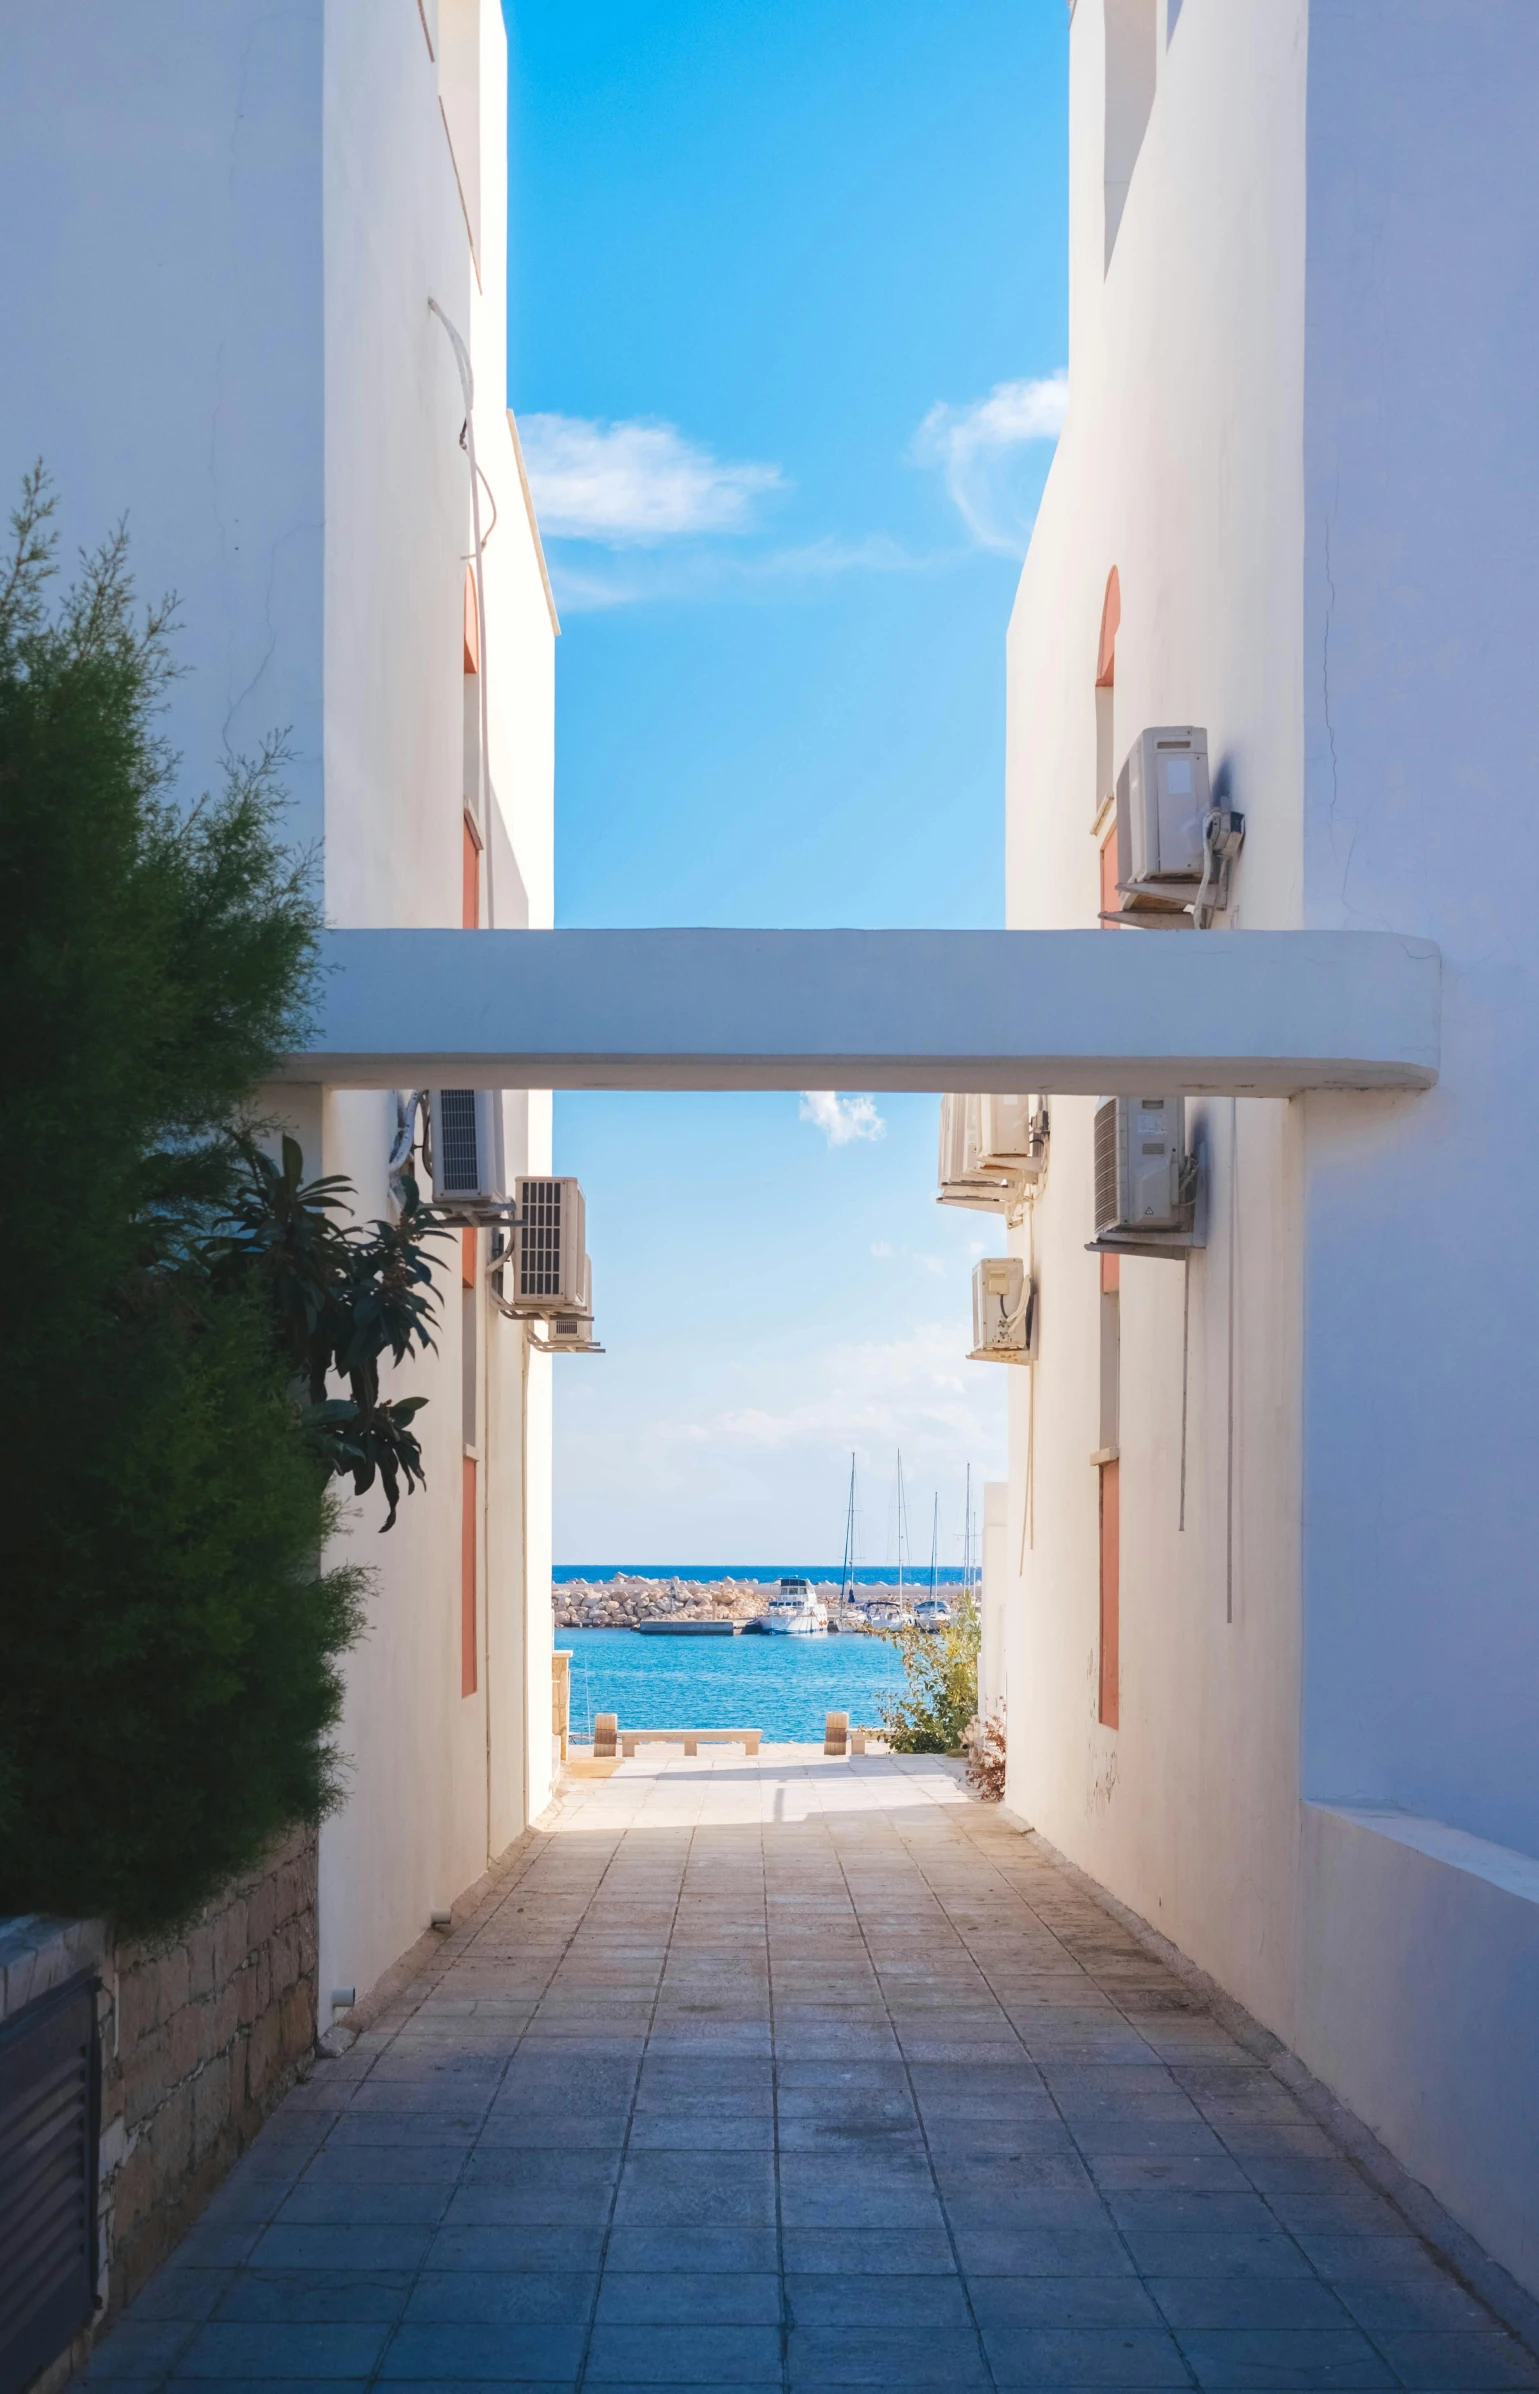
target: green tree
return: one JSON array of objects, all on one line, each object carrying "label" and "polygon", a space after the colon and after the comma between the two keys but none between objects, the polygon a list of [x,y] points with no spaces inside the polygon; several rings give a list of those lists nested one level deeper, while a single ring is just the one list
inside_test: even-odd
[{"label": "green tree", "polygon": [[408,1400],[380,1408],[378,1358],[427,1342],[429,1308],[393,1225],[338,1236],[349,1270],[332,1278],[329,1358],[352,1380],[349,1397],[317,1396],[285,1326],[253,1194],[263,1183],[244,1116],[278,1056],[299,1042],[312,997],[318,915],[311,872],[281,840],[280,751],[229,769],[222,793],[186,811],[172,802],[173,758],[160,735],[172,607],[137,610],[120,531],[50,610],[50,498],[40,471],[27,479],[0,593],[0,1013],[5,1142],[0,1174],[5,1369],[0,1384],[0,1480],[7,1534],[0,1604],[0,1909],[109,1913],[136,1930],[185,1917],[291,1822],[317,1819],[338,1796],[339,1655],[361,1630],[365,1573],[319,1566],[336,1513],[329,1475],[387,1479],[417,1457]]},{"label": "green tree", "polygon": [[905,1693],[887,1703],[882,1714],[882,1733],[895,1751],[958,1754],[963,1750],[965,1733],[976,1714],[981,1625],[977,1607],[968,1597],[957,1603],[948,1627],[933,1633],[914,1626],[876,1632],[902,1657],[906,1680]]}]

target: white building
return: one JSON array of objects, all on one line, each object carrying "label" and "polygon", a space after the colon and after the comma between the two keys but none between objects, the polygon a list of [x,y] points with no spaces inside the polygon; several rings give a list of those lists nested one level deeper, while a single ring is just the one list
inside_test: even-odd
[{"label": "white building", "polygon": [[1539,1060],[1539,831],[1528,828],[1534,595],[1539,567],[1539,184],[1527,161],[1539,86],[1539,10],[1512,0],[1076,0],[1071,33],[1070,408],[1022,580],[1009,638],[1008,893],[1013,926],[1087,926],[1120,901],[1106,855],[1113,774],[1142,726],[1206,725],[1216,784],[1247,822],[1229,909],[1210,930],[1376,928],[1439,942],[1444,976],[1442,1076],[1429,1094],[1194,1100],[1187,1113],[1209,1156],[1209,1241],[1189,1262],[1092,1254],[1092,1098],[1056,1100],[1046,1183],[1014,1251],[1035,1250],[1041,1359],[1013,1380],[1004,1605],[1012,1808],[1230,1990],[1286,2042],[1529,2288],[1539,2289],[1539,1620],[1533,1396],[1539,1289],[1528,1255],[1538,1146],[1527,1101]]},{"label": "white building", "polygon": [[[286,730],[295,841],[323,844],[327,918],[336,925],[546,925],[552,915],[553,611],[506,398],[506,42],[496,0],[310,0],[276,11],[247,0],[78,0],[11,16],[0,88],[0,215],[8,227],[0,476],[9,490],[41,455],[60,492],[64,552],[97,542],[126,511],[140,590],[178,589],[182,627],[171,728],[191,794],[217,781],[221,758]],[[319,1989],[367,1991],[544,1806],[550,1787],[549,1362],[488,1305],[486,1231],[470,1234],[467,1282],[450,1267],[437,1356],[412,1363],[401,1384],[431,1399],[420,1419],[429,1478],[385,1538],[377,1496],[357,1505],[347,1547],[378,1573],[368,1634],[347,1660],[348,1802],[321,1834]],[[384,1213],[395,1105],[388,1093],[315,1089],[293,1105],[309,1171],[347,1174],[364,1215]],[[476,604],[464,398],[454,348],[430,301],[465,341],[475,374],[474,452],[481,474],[485,623]],[[509,1170],[549,1168],[549,1096],[505,1099]],[[486,814],[480,818],[481,673],[487,697]]]}]

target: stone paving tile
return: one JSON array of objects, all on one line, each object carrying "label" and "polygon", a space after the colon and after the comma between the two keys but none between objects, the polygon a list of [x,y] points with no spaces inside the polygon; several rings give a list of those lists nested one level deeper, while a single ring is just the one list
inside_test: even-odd
[{"label": "stone paving tile", "polygon": [[863,2385],[909,2387],[986,2388],[991,2380],[974,2330],[906,2327],[829,2326],[792,2329],[788,2339],[788,2384],[798,2390]]},{"label": "stone paving tile", "polygon": [[[1395,2373],[1366,2337],[1349,2329],[1330,2331],[1267,2329],[1182,2332],[1177,2341],[1201,2388],[1377,2389],[1396,2386]],[[1468,2385],[1468,2378],[1445,2381]]]},{"label": "stone paving tile", "polygon": [[997,2387],[1036,2386],[1119,2389],[1189,2387],[1192,2379],[1175,2341],[1160,2328],[1053,2328],[985,2329],[982,2341]]},{"label": "stone paving tile", "polygon": [[598,2295],[596,2319],[606,2325],[663,2324],[729,2324],[779,2327],[782,2310],[781,2280],[776,2272],[619,2271],[612,2268],[605,2275]]},{"label": "stone paving tile", "polygon": [[588,2394],[679,2388],[1002,2387],[1348,2394],[1539,2394],[1539,2364],[1459,2282],[1285,2086],[1115,1921],[928,1757],[826,1762],[816,1750],[779,1748],[748,1761],[651,1753],[567,1791],[557,1818],[363,2039],[293,2092],[176,2254],[92,2356],[86,2382],[158,2394],[513,2387]]}]

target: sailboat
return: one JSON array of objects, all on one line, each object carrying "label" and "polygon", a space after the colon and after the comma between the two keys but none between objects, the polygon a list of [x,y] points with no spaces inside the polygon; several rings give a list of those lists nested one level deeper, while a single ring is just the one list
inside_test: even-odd
[{"label": "sailboat", "polygon": [[937,1632],[949,1627],[952,1617],[950,1607],[938,1591],[938,1510],[939,1500],[937,1491],[934,1498],[932,1517],[932,1543],[928,1594],[917,1603],[914,1610],[914,1619],[917,1626],[928,1632]]},{"label": "sailboat", "polygon": [[895,1488],[897,1563],[898,1575],[896,1598],[885,1595],[876,1598],[867,1606],[867,1618],[873,1628],[888,1630],[910,1626],[913,1618],[905,1604],[905,1567],[908,1549],[908,1533],[906,1503],[902,1471],[901,1450],[897,1451]]},{"label": "sailboat", "polygon": [[847,1624],[852,1613],[860,1620],[864,1620],[864,1612],[858,1599],[855,1576],[856,1568],[856,1456],[852,1450],[845,1540],[839,1599],[840,1618]]}]

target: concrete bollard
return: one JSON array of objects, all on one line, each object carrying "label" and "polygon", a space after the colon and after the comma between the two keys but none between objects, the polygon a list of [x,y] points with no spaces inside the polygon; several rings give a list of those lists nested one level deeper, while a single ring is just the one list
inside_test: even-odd
[{"label": "concrete bollard", "polygon": [[618,1752],[618,1719],[616,1713],[597,1713],[594,1720],[593,1754],[595,1759],[615,1759]]},{"label": "concrete bollard", "polygon": [[831,1710],[826,1713],[824,1756],[844,1756],[848,1749],[849,1721],[848,1712]]}]

